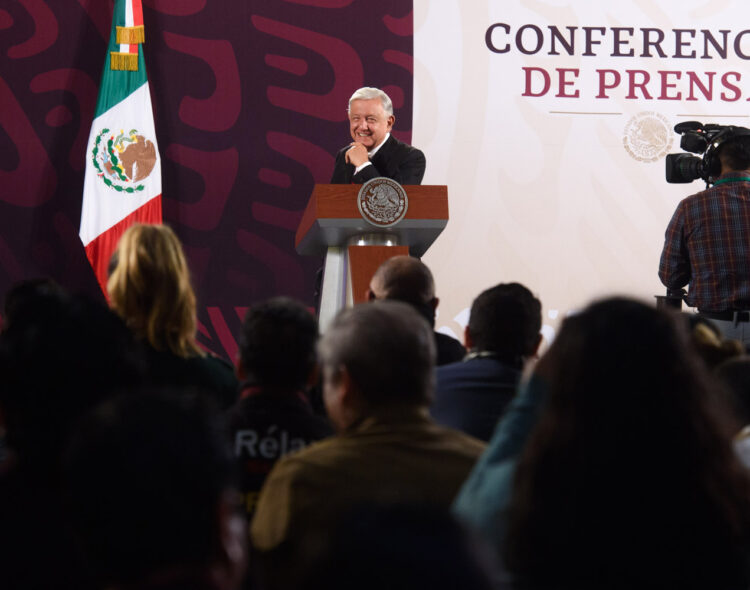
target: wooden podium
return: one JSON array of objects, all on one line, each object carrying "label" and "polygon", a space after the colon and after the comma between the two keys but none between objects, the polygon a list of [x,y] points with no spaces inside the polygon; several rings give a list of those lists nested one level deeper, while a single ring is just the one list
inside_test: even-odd
[{"label": "wooden podium", "polygon": [[404,218],[390,227],[378,227],[363,218],[357,204],[360,185],[336,185],[320,184],[315,186],[297,231],[295,242],[297,252],[302,255],[325,256],[325,263],[319,317],[320,331],[324,332],[337,312],[342,308],[365,300],[371,277],[382,262],[393,256],[404,254],[421,257],[444,229],[448,220],[447,186],[404,185],[409,205]]}]

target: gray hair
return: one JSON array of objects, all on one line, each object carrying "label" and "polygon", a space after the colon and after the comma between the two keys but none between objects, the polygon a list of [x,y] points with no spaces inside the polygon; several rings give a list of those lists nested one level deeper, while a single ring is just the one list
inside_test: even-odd
[{"label": "gray hair", "polygon": [[434,370],[436,351],[433,332],[427,322],[409,305],[396,301],[379,301],[371,303],[363,303],[342,311],[338,314],[318,345],[319,356],[323,365],[333,368],[344,366],[359,389],[363,399],[371,408],[390,405],[426,405],[430,402],[434,386]]},{"label": "gray hair", "polygon": [[352,102],[356,100],[369,100],[379,98],[381,101],[385,113],[389,116],[393,115],[393,106],[390,97],[383,91],[377,88],[371,87],[362,87],[354,92],[352,96],[350,97],[348,110],[350,110]]}]

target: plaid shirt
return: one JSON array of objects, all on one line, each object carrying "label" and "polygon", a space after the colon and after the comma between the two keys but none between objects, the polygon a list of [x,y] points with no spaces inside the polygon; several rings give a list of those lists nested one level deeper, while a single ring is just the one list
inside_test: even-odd
[{"label": "plaid shirt", "polygon": [[659,269],[659,278],[669,289],[678,289],[690,283],[687,304],[702,311],[718,312],[750,309],[750,173],[736,171],[722,174],[713,187],[684,199],[678,206],[667,228]]}]

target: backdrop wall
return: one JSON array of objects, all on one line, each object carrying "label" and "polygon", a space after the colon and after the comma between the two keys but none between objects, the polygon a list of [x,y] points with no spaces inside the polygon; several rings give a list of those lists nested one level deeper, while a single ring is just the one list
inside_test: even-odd
[{"label": "backdrop wall", "polygon": [[679,139],[671,130],[677,122],[689,120],[749,126],[750,74],[750,33],[742,18],[748,7],[739,1],[688,0],[600,2],[593,0],[507,0],[441,1],[415,0],[415,96],[414,143],[426,151],[428,164],[424,183],[449,185],[451,222],[424,260],[434,269],[441,299],[439,327],[460,336],[468,318],[467,307],[481,290],[499,282],[520,281],[537,293],[543,302],[547,335],[551,337],[563,315],[602,295],[622,292],[653,301],[653,294],[664,294],[656,273],[666,225],[680,199],[703,188],[703,184],[669,185],[664,181],[664,155],[679,150]]}]

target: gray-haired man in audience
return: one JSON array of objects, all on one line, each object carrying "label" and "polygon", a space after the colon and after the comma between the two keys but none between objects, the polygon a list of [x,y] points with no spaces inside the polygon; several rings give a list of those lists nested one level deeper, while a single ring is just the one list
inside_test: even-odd
[{"label": "gray-haired man in audience", "polygon": [[320,343],[319,350],[323,371],[325,404],[338,435],[279,460],[266,481],[251,528],[251,539],[255,548],[263,552],[283,550],[288,559],[302,550],[299,545],[307,535],[327,528],[341,511],[366,502],[412,502],[447,509],[464,479],[484,448],[483,443],[460,432],[437,425],[430,419],[427,409],[433,390],[435,349],[431,331],[426,321],[405,303],[386,301],[356,306],[339,314]]}]

